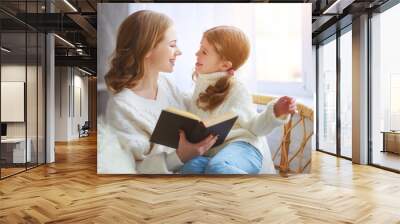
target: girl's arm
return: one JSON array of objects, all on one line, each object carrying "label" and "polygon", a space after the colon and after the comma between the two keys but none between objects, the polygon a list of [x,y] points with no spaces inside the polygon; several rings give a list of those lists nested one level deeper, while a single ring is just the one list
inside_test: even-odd
[{"label": "girl's arm", "polygon": [[249,130],[253,133],[258,136],[264,136],[269,134],[274,129],[279,126],[283,125],[289,121],[290,117],[289,115],[284,116],[279,118],[275,116],[274,111],[274,106],[276,102],[276,100],[274,100],[267,104],[266,108],[263,112],[259,113],[258,113],[250,119],[245,123],[243,125]]},{"label": "girl's arm", "polygon": [[136,163],[136,173],[153,174],[172,173],[180,168],[183,164],[177,155],[175,150],[170,149],[160,145],[152,144],[149,140],[151,133],[148,133],[149,127],[146,127],[146,123],[135,117],[134,112],[129,110],[127,106],[123,105],[123,103],[117,103],[111,99],[108,107],[107,116],[107,122],[117,138],[122,150],[129,151]]},{"label": "girl's arm", "polygon": [[248,130],[257,136],[264,136],[270,133],[273,129],[282,125],[288,122],[290,118],[290,114],[279,118],[275,116],[274,111],[274,106],[277,100],[272,101],[266,105],[266,109],[261,113],[257,113],[255,106],[253,103],[252,97],[246,88],[242,84],[238,84],[232,89],[234,92],[232,97],[233,99],[233,111],[239,115],[239,125],[243,128]]}]

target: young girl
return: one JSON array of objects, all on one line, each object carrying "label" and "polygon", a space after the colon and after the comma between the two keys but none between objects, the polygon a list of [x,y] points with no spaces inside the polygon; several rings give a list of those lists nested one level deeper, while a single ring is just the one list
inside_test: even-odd
[{"label": "young girl", "polygon": [[[205,32],[202,39],[200,48],[196,54],[197,58],[195,73],[196,84],[189,110],[203,118],[219,115],[230,111],[236,113],[239,118],[223,144],[208,151],[205,156],[199,156],[185,163],[181,171],[185,174],[201,173],[212,174],[259,174],[264,161],[265,173],[275,173],[271,156],[265,137],[272,130],[288,121],[290,114],[296,111],[295,101],[289,97],[282,97],[268,104],[265,111],[258,114],[253,106],[251,96],[243,84],[238,81],[234,74],[246,61],[249,55],[250,45],[246,35],[237,28],[229,26],[218,26]],[[180,136],[184,137],[183,131]]]}]

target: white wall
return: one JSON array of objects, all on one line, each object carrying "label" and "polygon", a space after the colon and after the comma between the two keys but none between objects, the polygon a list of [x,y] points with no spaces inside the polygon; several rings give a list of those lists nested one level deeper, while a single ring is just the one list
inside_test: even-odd
[{"label": "white wall", "polygon": [[88,99],[88,78],[87,76],[83,77],[80,75],[84,73],[78,73],[78,75],[76,74],[77,70],[75,70],[74,81],[73,86],[74,84],[74,96],[72,96],[74,100],[74,106],[72,109],[72,128],[70,134],[74,138],[80,137],[79,136],[78,130],[77,128],[78,124],[83,125],[85,121],[88,121],[88,104],[89,106]]},{"label": "white wall", "polygon": [[[56,67],[55,98],[55,141],[67,141],[79,138],[78,128],[78,124],[83,125],[88,119],[88,78],[77,69],[70,67]],[[80,112],[80,105],[82,111]]]},{"label": "white wall", "polygon": [[[36,122],[37,118],[36,109],[37,105],[36,92],[36,80],[32,79],[31,74],[36,74],[36,66],[29,66],[25,67],[25,65],[9,64],[11,65],[1,65],[1,81],[10,82],[26,82],[25,77],[26,79],[26,71],[28,75],[28,83],[31,88],[27,88],[27,105],[31,107],[27,110],[28,130],[28,138],[29,134],[34,132],[36,136]],[[25,137],[25,122],[7,122],[7,137]],[[8,110],[11,108],[1,108],[1,110]]]},{"label": "white wall", "polygon": [[68,113],[68,102],[67,102],[69,98],[68,93],[68,85],[69,83],[67,74],[68,72],[68,67],[56,67],[55,70],[55,127],[55,141],[66,141],[68,138],[67,132],[68,134],[67,127],[67,119],[65,119],[65,116],[69,116]]}]

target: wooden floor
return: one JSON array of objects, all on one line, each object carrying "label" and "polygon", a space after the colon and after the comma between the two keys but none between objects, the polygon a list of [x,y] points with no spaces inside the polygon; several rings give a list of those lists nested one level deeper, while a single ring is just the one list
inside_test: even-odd
[{"label": "wooden floor", "polygon": [[24,168],[3,168],[5,167],[1,168],[1,178],[2,178],[18,173],[26,170],[25,166]]},{"label": "wooden floor", "polygon": [[[14,175],[21,172],[26,171],[28,169],[32,169],[38,166],[36,165],[38,164],[30,164],[28,163],[26,168],[24,164],[20,165],[17,167],[8,167],[6,168],[2,167],[1,170],[1,178],[5,178],[9,176]],[[24,167],[21,167],[22,166]]]},{"label": "wooden floor", "polygon": [[278,176],[257,176],[211,177],[131,176],[127,175],[101,176],[96,174],[96,138],[90,137],[80,141],[57,145],[55,164],[42,166],[0,181],[0,223],[185,223],[386,223],[400,223],[400,175],[368,166],[352,165],[350,161],[336,158],[319,152],[313,154],[312,173],[285,178]]}]

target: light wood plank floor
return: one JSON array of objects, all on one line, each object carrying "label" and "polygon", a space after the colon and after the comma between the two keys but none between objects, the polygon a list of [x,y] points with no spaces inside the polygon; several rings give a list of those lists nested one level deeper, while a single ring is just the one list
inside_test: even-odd
[{"label": "light wood plank floor", "polygon": [[3,168],[5,167],[1,168],[1,176],[2,178],[5,177],[15,174],[19,172],[27,170],[24,168],[26,167],[22,168]]},{"label": "light wood plank floor", "polygon": [[56,163],[40,167],[0,181],[0,223],[178,223],[386,223],[400,223],[400,175],[368,166],[353,165],[348,161],[317,152],[313,154],[312,173],[287,178],[276,176],[192,177],[110,175],[96,175],[96,137],[89,137],[79,141],[56,145]]}]

